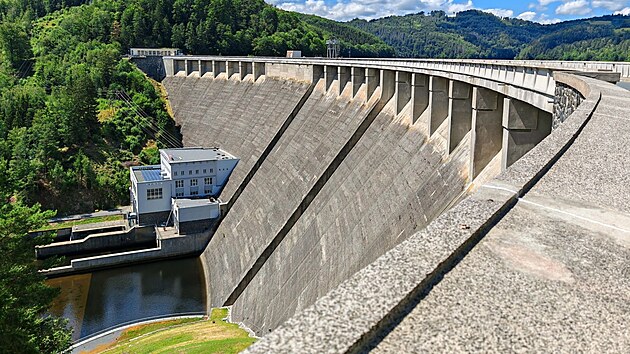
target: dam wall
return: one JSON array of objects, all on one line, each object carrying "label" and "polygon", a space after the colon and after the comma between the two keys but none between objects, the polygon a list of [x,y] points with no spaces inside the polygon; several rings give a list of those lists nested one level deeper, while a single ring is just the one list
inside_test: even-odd
[{"label": "dam wall", "polygon": [[447,146],[448,126],[445,121],[432,137],[428,136],[425,125],[412,123],[410,105],[397,116],[395,104],[393,100],[377,117],[360,141],[336,171],[325,186],[233,306],[233,318],[249,325],[259,336],[276,327],[296,312],[311,304],[341,282],[413,233],[423,228],[465,191],[468,179],[469,147],[470,136],[466,135],[450,157]]},{"label": "dam wall", "polygon": [[176,121],[181,127],[184,146],[218,146],[240,158],[239,162],[221,194],[223,201],[229,201],[243,181],[286,122],[309,89],[309,83],[268,78],[257,82],[250,81],[220,80],[178,77],[166,77],[162,82],[167,91]]},{"label": "dam wall", "polygon": [[[551,133],[556,90],[556,82],[549,68],[537,69],[527,66],[470,63],[330,60],[293,60],[264,58],[168,57],[164,61],[168,76],[165,80],[170,97],[180,102],[174,105],[175,119],[181,124],[185,145],[218,145],[240,157],[239,152],[216,141],[243,149],[248,163],[225,190],[231,201],[227,212],[201,256],[206,272],[209,306],[233,305],[234,320],[243,322],[260,335],[268,333],[299,311],[308,307],[361,269],[424,228],[486,182],[509,168]],[[241,102],[268,96],[277,105],[284,105],[283,100],[266,91],[274,89],[268,81],[302,89],[293,95],[293,103],[279,110],[282,116],[273,118],[273,111],[264,119],[274,122],[276,128],[270,129],[241,111],[257,108]],[[246,144],[244,136],[258,129],[269,129],[266,139]],[[200,102],[213,108],[203,108],[214,113],[206,115],[195,113]],[[458,225],[465,233],[471,226],[465,222]],[[441,245],[440,238],[432,238],[428,243]],[[191,89],[199,83],[204,89]],[[207,132],[217,124],[216,132]]]},{"label": "dam wall", "polygon": [[[352,276],[249,348],[245,353],[294,352],[307,353],[388,352],[556,352],[573,351],[598,352],[623,352],[630,344],[630,335],[624,330],[629,308],[630,283],[627,272],[627,260],[630,255],[630,206],[626,197],[630,188],[625,171],[630,161],[629,146],[626,137],[630,131],[628,120],[630,92],[602,81],[555,72],[553,78],[563,85],[559,93],[567,97],[581,97],[581,104],[541,142],[508,168],[427,226]],[[576,108],[558,106],[564,111]]]},{"label": "dam wall", "polygon": [[274,240],[296,212],[300,212],[301,203],[307,196],[343,147],[364,121],[378,100],[378,92],[370,99],[366,101],[365,93],[361,92],[354,98],[347,94],[337,95],[335,84],[327,91],[324,79],[318,81],[312,94],[256,174],[227,214],[204,252],[204,257],[213,265],[210,269],[210,297],[213,304],[225,303],[259,258],[267,246]]}]

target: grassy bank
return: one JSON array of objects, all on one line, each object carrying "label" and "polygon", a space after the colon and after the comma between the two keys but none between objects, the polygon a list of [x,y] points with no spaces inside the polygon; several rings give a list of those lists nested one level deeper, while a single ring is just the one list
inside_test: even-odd
[{"label": "grassy bank", "polygon": [[34,231],[49,231],[56,230],[77,225],[91,224],[95,223],[104,222],[124,220],[122,215],[109,215],[107,216],[95,217],[77,220],[73,220],[56,223],[50,223],[46,226],[42,228]]},{"label": "grassy bank", "polygon": [[240,328],[236,324],[228,323],[224,320],[228,315],[227,309],[213,309],[210,319],[181,319],[141,325],[127,329],[114,342],[98,348],[90,353],[220,353],[237,353],[243,350],[253,343],[255,339],[250,337],[246,331]]}]

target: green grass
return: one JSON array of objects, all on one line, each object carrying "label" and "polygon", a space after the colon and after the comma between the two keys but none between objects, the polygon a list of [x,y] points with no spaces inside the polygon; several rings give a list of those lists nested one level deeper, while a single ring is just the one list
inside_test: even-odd
[{"label": "green grass", "polygon": [[126,340],[134,338],[139,337],[148,333],[154,332],[158,330],[188,323],[194,322],[198,322],[201,320],[198,318],[185,318],[181,319],[173,320],[168,321],[153,323],[137,327],[133,327],[125,331],[118,340]]},{"label": "green grass", "polygon": [[138,326],[128,329],[121,334],[114,343],[107,344],[92,351],[92,353],[191,353],[225,353],[230,354],[240,352],[255,342],[255,338],[249,337],[248,333],[233,323],[228,323],[224,320],[228,314],[227,308],[212,309],[210,319],[181,319]]},{"label": "green grass", "polygon": [[50,223],[46,226],[34,231],[51,231],[60,229],[70,227],[77,225],[82,225],[103,222],[123,220],[123,215],[109,215],[107,216],[95,217],[77,220],[74,220],[56,223]]}]

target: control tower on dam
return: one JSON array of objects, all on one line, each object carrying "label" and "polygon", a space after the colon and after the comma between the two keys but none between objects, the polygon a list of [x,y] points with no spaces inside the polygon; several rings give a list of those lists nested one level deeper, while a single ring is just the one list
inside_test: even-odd
[{"label": "control tower on dam", "polygon": [[[483,336],[484,331],[500,325],[497,321],[515,311],[515,327],[492,334],[498,349],[512,336],[526,337],[527,308],[545,314],[572,310],[573,302],[549,295],[569,307],[540,309],[541,302],[521,303],[518,294],[521,289],[575,294],[589,284],[587,267],[576,259],[599,259],[605,269],[616,269],[621,259],[629,259],[630,203],[619,196],[630,187],[622,166],[627,166],[628,156],[605,143],[623,132],[625,109],[613,102],[630,102],[630,93],[611,84],[630,77],[626,64],[456,60],[345,60],[177,56],[163,58],[166,75],[164,82],[177,121],[181,126],[185,145],[218,145],[241,158],[220,196],[228,202],[226,213],[201,256],[205,269],[209,306],[232,305],[232,319],[243,323],[264,338],[250,351],[359,351],[372,348],[402,350],[404,343],[414,343],[413,321],[427,313],[437,319],[452,315],[436,303],[453,301],[453,307],[468,305],[487,315],[482,318],[467,317],[462,323],[481,330],[466,336]],[[627,272],[618,275],[626,281],[616,283],[604,274],[592,275],[627,304],[588,317],[591,322],[606,314],[628,314],[630,283]],[[438,327],[464,335],[448,321],[422,331],[427,336]],[[550,324],[551,338],[562,338],[570,329]],[[488,305],[456,290],[470,287],[472,293],[487,300]],[[603,137],[597,134],[611,125],[621,129]],[[603,305],[603,294],[588,294],[589,300]],[[524,307],[514,309],[509,303],[511,297]],[[398,335],[389,348],[383,338]],[[453,336],[454,346],[469,339]],[[614,321],[603,329],[621,330]],[[501,287],[476,287],[478,281]],[[561,239],[567,232],[579,239]],[[487,279],[495,270],[498,278]]]}]

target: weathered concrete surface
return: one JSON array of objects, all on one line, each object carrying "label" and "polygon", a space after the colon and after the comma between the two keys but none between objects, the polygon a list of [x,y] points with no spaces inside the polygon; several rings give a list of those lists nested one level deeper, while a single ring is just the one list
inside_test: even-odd
[{"label": "weathered concrete surface", "polygon": [[532,192],[523,199],[517,205],[454,270],[445,277],[431,292],[378,346],[374,352],[380,353],[421,352],[509,352],[520,351],[569,352],[627,352],[630,348],[630,334],[627,328],[627,316],[630,312],[630,215],[610,210],[595,208],[567,200],[552,199]]},{"label": "weathered concrete surface", "polygon": [[329,90],[325,91],[325,80],[320,80],[311,95],[277,144],[221,223],[210,243],[204,252],[204,257],[209,263],[209,295],[213,306],[220,306],[224,304],[266,248],[275,238],[332,161],[356,131],[377,102],[380,90],[368,101],[358,96],[366,94],[360,91],[357,98],[352,99],[352,88],[349,84],[343,95],[337,96],[337,81],[332,82]]},{"label": "weathered concrete surface", "polygon": [[[602,89],[602,100],[591,119],[573,145],[517,205],[455,269],[380,343],[377,352],[394,352],[398,349],[453,351],[505,351],[524,350],[554,352],[628,352],[630,348],[630,332],[627,328],[627,319],[630,314],[630,204],[627,198],[630,192],[630,178],[627,172],[630,167],[630,143],[624,137],[630,133],[630,121],[626,118],[630,100],[630,95],[617,87],[592,83]],[[441,328],[450,334],[435,340],[429,328]]]},{"label": "weathered concrete surface", "polygon": [[309,83],[266,78],[255,83],[246,81],[241,82],[230,80],[218,79],[175,77],[168,77],[162,82],[168,92],[176,121],[180,124],[185,146],[205,146],[209,144],[221,147],[241,159],[233,172],[221,195],[222,200],[228,201],[296,106],[308,89]]},{"label": "weathered concrete surface", "polygon": [[464,137],[465,142],[449,156],[446,136],[448,125],[446,121],[429,140],[427,124],[411,124],[411,104],[399,116],[394,113],[399,100],[394,99],[377,117],[357,145],[347,157],[251,283],[233,306],[233,318],[244,323],[259,335],[266,334],[296,312],[310,305],[337,285],[418,230],[423,228],[443,211],[465,190],[468,178],[469,134]]},{"label": "weathered concrete surface", "polygon": [[586,99],[570,118],[537,146],[502,174],[429,225],[372,263],[248,349],[249,353],[276,352],[294,352],[307,353],[361,351],[372,348],[385,352],[460,351],[491,352],[627,352],[630,347],[630,335],[626,324],[630,311],[630,277],[628,270],[630,227],[630,183],[628,179],[630,122],[626,119],[630,105],[630,92],[584,77],[587,88],[581,92]]}]

